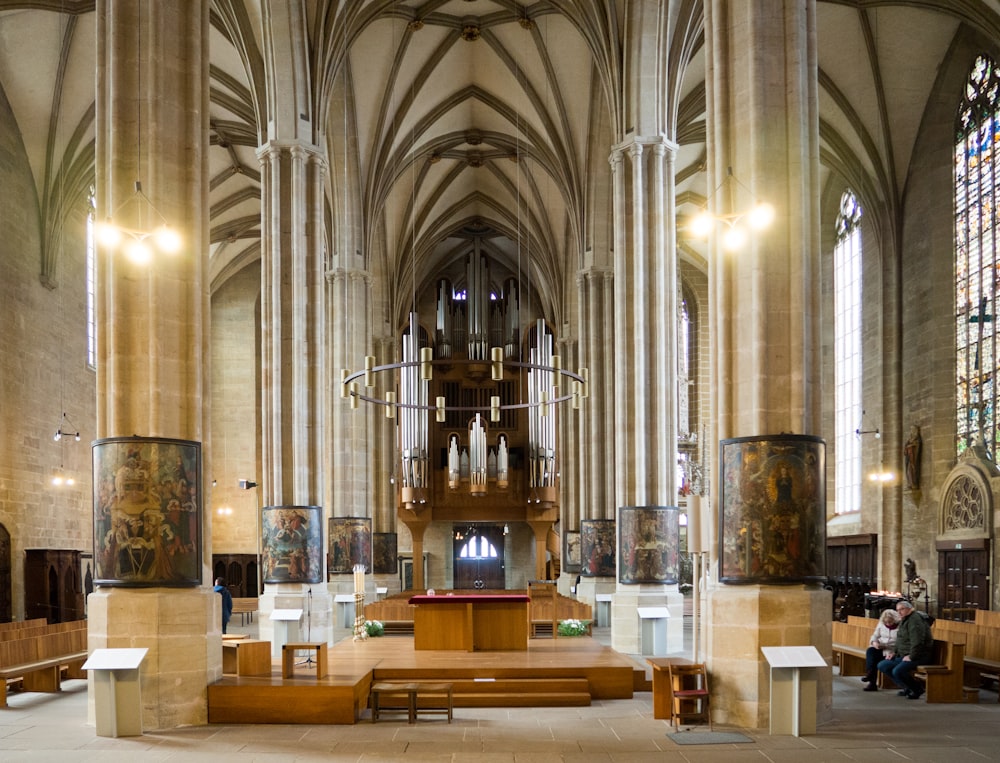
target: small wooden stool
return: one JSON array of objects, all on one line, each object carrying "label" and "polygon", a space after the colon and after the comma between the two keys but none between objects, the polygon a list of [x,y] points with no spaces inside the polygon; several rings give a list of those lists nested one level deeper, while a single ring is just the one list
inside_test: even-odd
[{"label": "small wooden stool", "polygon": [[[431,683],[417,682],[416,687],[416,698],[415,709],[417,713],[446,715],[449,723],[451,723],[453,714],[453,685],[449,683]],[[425,699],[434,698],[441,698],[441,703],[436,703],[432,700],[421,704],[421,698]]]},{"label": "small wooden stool", "polygon": [[295,652],[299,650],[316,651],[316,678],[325,677],[328,673],[328,642],[296,642],[284,644],[282,648],[282,678],[294,678]]},{"label": "small wooden stool", "polygon": [[[371,719],[372,723],[376,722],[381,714],[387,713],[399,713],[406,712],[408,717],[408,723],[413,724],[416,720],[416,700],[418,684],[412,683],[401,683],[380,682],[372,684],[370,689],[371,705]],[[406,695],[406,706],[393,705],[384,706],[383,701],[386,697]]]}]

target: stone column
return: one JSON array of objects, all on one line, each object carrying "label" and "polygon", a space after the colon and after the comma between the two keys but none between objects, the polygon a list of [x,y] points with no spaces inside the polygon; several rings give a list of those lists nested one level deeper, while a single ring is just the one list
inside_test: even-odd
[{"label": "stone column", "polygon": [[[327,164],[320,149],[300,140],[272,140],[259,149],[263,200],[261,261],[262,449],[262,506],[322,506],[323,490],[324,414],[323,395],[328,379],[324,364],[325,323],[323,310],[324,290],[322,247],[322,192]],[[259,604],[261,638],[273,637],[273,625],[267,614],[275,608],[308,609],[309,639],[322,640],[328,637],[332,611],[325,587],[308,588],[299,583],[268,584]],[[324,521],[329,518],[328,508],[324,507]]]},{"label": "stone column", "polygon": [[[614,398],[613,394],[614,372],[613,331],[614,320],[613,275],[608,269],[592,268],[580,274],[580,317],[582,349],[590,377],[590,397],[582,402],[580,420],[580,439],[579,510],[571,529],[580,531],[580,519],[614,519],[614,443],[610,433],[614,431]],[[591,605],[596,615],[596,594],[614,593],[615,578],[582,577],[577,592],[578,599]]]},{"label": "stone column", "polygon": [[[676,146],[661,136],[649,137],[633,136],[615,148],[612,157],[615,199],[614,325],[615,329],[615,506],[677,506],[676,463],[677,458],[676,285],[677,280],[672,172],[668,172]],[[644,584],[618,585],[612,607],[612,647],[627,653],[641,653],[641,631],[636,609],[640,606],[668,606],[671,616],[668,622],[668,641],[675,650],[683,647],[683,599],[675,585]]]},{"label": "stone column", "polygon": [[[97,214],[131,228],[151,230],[160,224],[159,213],[182,235],[183,247],[178,254],[155,253],[151,263],[135,264],[118,251],[101,248],[98,258],[97,291],[98,344],[96,429],[98,438],[140,435],[202,442],[203,475],[210,474],[208,443],[207,354],[209,332],[208,235],[208,70],[209,2],[170,0],[98,0],[95,15],[97,30],[96,155]],[[190,588],[98,588],[88,600],[89,649],[137,647],[149,649],[141,669],[144,730],[158,730],[207,723],[207,684],[221,677],[221,621],[219,597],[211,590],[211,543],[208,480],[203,478],[200,493],[202,513],[202,586]],[[149,202],[134,197],[137,180]],[[91,687],[88,715],[94,721],[94,694]]]},{"label": "stone column", "polygon": [[[724,252],[713,242],[710,259],[712,361],[714,378],[712,445],[725,438],[786,433],[818,435],[819,401],[819,164],[816,5],[814,0],[751,0],[744,4],[712,0],[705,3],[709,190],[719,188],[709,201],[715,215],[747,212],[757,200],[769,200],[778,210],[772,229],[753,238],[740,253]],[[716,721],[758,729],[769,724],[769,668],[760,651],[761,646],[815,645],[823,656],[830,656],[829,594],[814,586],[718,586],[710,592],[707,619],[709,669],[713,677],[713,716]],[[819,677],[818,719],[829,718],[832,698],[829,670]]]}]

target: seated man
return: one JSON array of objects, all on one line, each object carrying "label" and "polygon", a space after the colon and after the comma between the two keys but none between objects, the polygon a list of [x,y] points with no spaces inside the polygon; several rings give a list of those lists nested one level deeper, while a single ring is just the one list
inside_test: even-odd
[{"label": "seated man", "polygon": [[912,604],[905,599],[896,604],[896,609],[902,619],[897,629],[894,657],[878,662],[878,670],[890,677],[894,682],[903,687],[899,694],[910,699],[919,699],[925,689],[913,679],[913,673],[919,665],[927,664],[932,660],[934,640],[929,626],[921,616],[916,614]]}]

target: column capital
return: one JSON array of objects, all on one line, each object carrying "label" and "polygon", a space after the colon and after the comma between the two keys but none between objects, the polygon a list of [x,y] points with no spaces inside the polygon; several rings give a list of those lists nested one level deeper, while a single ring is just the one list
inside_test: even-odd
[{"label": "column capital", "polygon": [[654,136],[630,136],[623,141],[613,146],[611,153],[611,160],[613,165],[616,161],[621,161],[621,157],[626,153],[634,158],[641,157],[644,148],[648,147],[656,156],[675,156],[680,146],[661,134]]},{"label": "column capital", "polygon": [[288,153],[297,158],[304,156],[320,160],[325,166],[327,162],[325,150],[321,147],[304,141],[270,140],[255,150],[259,160],[262,164],[264,160],[284,153]]},{"label": "column capital", "polygon": [[365,285],[370,287],[372,282],[372,276],[368,271],[338,267],[326,271],[324,275],[327,283],[336,283],[343,282],[349,279],[352,281],[363,281]]}]

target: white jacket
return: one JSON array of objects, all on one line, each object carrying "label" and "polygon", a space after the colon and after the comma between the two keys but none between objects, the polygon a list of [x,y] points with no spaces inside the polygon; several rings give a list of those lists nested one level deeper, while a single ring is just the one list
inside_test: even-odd
[{"label": "white jacket", "polygon": [[870,642],[870,646],[882,649],[884,657],[889,658],[894,654],[894,649],[898,628],[890,629],[880,621],[874,631]]}]

